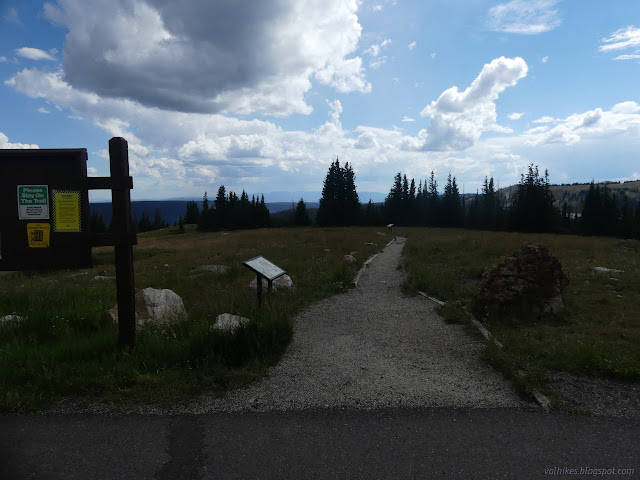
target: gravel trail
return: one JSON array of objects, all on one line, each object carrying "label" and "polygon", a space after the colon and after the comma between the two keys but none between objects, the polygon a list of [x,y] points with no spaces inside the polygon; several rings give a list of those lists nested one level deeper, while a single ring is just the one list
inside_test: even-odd
[{"label": "gravel trail", "polygon": [[189,407],[190,412],[297,410],[313,408],[344,408],[367,409],[391,407],[527,407],[531,405],[519,399],[510,385],[482,361],[483,342],[464,333],[461,326],[447,324],[435,313],[433,304],[421,297],[406,297],[400,292],[404,274],[398,268],[405,238],[398,238],[374,259],[360,277],[359,286],[346,293],[323,300],[300,313],[295,321],[293,340],[279,364],[271,369],[267,377],[245,389],[232,392],[221,398],[204,398]]}]

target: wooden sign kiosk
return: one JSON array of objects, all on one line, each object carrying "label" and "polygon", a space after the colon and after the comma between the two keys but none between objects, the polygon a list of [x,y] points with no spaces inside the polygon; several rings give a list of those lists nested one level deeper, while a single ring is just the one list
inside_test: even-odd
[{"label": "wooden sign kiosk", "polygon": [[[131,223],[130,191],[134,185],[129,173],[127,141],[115,136],[109,142],[111,177],[87,177],[87,149],[0,149],[0,270],[92,268],[91,246],[115,246],[116,277],[120,344],[131,347],[135,346],[135,295],[132,246],[138,242]],[[90,189],[112,189],[112,233],[93,235],[89,227],[89,208],[88,193]]]}]

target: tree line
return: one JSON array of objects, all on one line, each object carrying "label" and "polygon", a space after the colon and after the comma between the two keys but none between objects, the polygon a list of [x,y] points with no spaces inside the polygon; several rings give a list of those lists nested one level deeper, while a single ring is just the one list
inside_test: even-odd
[{"label": "tree line", "polygon": [[196,224],[199,231],[208,231],[261,228],[271,226],[270,212],[266,206],[263,194],[258,200],[253,194],[250,201],[247,193],[243,190],[239,198],[235,192],[227,192],[223,184],[219,189],[213,202],[209,202],[206,190],[203,197],[202,205],[199,209],[197,202],[188,200],[184,217],[179,220],[179,225],[188,224]]},{"label": "tree line", "polygon": [[438,190],[438,183],[432,171],[428,178],[417,182],[398,172],[395,176],[388,195],[382,204],[374,204],[370,201],[364,206],[360,205],[355,183],[355,175],[348,163],[341,167],[337,158],[331,165],[324,182],[317,222],[321,226],[366,225],[383,225],[391,223],[404,226],[453,227],[490,230],[569,233],[631,237],[640,238],[640,201],[634,205],[625,194],[618,196],[607,188],[592,183],[585,199],[584,206],[580,212],[572,212],[566,201],[561,209],[555,208],[548,171],[541,173],[536,165],[530,164],[508,197],[506,192],[497,190],[493,178],[485,177],[481,190],[472,195],[461,195],[455,176],[448,174],[442,195]]},{"label": "tree line", "polygon": [[[409,179],[400,172],[395,175],[389,192],[383,203],[374,204],[371,200],[362,206],[357,192],[355,171],[348,162],[341,166],[337,157],[331,164],[324,181],[315,223],[321,226],[380,225],[392,224],[404,226],[451,227],[490,230],[569,233],[640,238],[640,202],[629,199],[625,193],[617,194],[604,185],[596,185],[592,180],[581,211],[573,211],[565,201],[560,209],[555,207],[548,171],[541,173],[536,165],[530,164],[517,185],[509,189],[497,190],[493,179],[486,176],[480,191],[470,195],[460,193],[456,178],[449,173],[441,195],[433,170],[426,179]],[[239,197],[233,192],[227,192],[224,186],[220,186],[212,203],[204,192],[201,209],[196,201],[187,201],[185,214],[177,222],[182,232],[184,224],[196,224],[199,231],[208,231],[270,227],[273,223],[263,195],[250,198],[244,189]],[[135,231],[142,232],[168,227],[158,208],[152,220],[146,210],[134,225]],[[314,222],[306,208],[305,200],[300,199],[284,225],[306,226]],[[108,231],[100,215],[93,211],[90,219],[91,231],[98,233]]]}]

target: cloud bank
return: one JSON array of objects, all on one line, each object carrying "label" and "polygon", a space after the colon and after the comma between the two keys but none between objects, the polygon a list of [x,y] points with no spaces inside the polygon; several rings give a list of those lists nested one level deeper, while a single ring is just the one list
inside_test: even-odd
[{"label": "cloud bank", "polygon": [[316,81],[330,86],[341,92],[369,92],[372,86],[366,81],[361,57],[354,56],[362,30],[356,14],[358,6],[356,0],[281,0],[270,2],[257,0],[246,2],[198,0],[134,0],[111,2],[96,0],[59,0],[56,5],[47,2],[44,8],[46,17],[69,30],[64,47],[64,80],[75,89],[93,92],[103,97],[128,99],[150,107],[186,112],[285,115],[296,113],[308,114],[312,110],[303,97]]}]

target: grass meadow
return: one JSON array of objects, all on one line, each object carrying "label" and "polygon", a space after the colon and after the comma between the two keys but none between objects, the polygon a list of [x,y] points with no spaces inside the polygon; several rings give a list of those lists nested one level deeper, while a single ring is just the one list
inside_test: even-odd
[{"label": "grass meadow", "polygon": [[[183,402],[201,393],[216,395],[259,378],[279,359],[292,337],[294,314],[315,301],[347,290],[361,265],[372,254],[381,250],[391,237],[377,235],[378,228],[303,228],[201,233],[188,226],[184,235],[171,228],[139,235],[134,252],[137,290],[148,287],[172,289],[183,298],[189,318],[175,325],[139,330],[136,347],[130,352],[117,346],[117,331],[101,324],[101,314],[116,304],[114,256],[112,247],[94,248],[94,269],[41,272],[0,272],[0,315],[16,314],[26,318],[17,328],[0,330],[0,411],[34,411],[70,400],[85,406],[98,402],[118,411],[138,403],[165,406]],[[400,228],[394,233],[408,237],[401,267],[406,272],[405,293],[414,295],[419,289],[448,303],[440,311],[447,321],[463,323],[485,272],[523,244],[534,240],[546,246],[561,262],[570,282],[564,293],[566,307],[559,319],[549,322],[519,324],[492,318],[481,319],[504,346],[502,351],[490,342],[485,359],[515,382],[517,388],[527,396],[535,388],[553,396],[548,387],[547,372],[557,370],[600,377],[640,381],[640,253],[638,247],[615,239],[446,229]],[[258,309],[256,291],[247,287],[254,275],[241,262],[261,254],[288,272],[295,285],[295,291],[278,291],[266,296],[262,308]],[[210,330],[218,314],[226,312],[251,318],[251,323],[233,333]],[[200,265],[227,265],[227,272],[220,274],[193,271]],[[624,273],[597,273],[596,266],[618,269]],[[353,253],[357,262],[349,265],[342,257]],[[95,276],[112,277],[106,280],[93,280]]]},{"label": "grass meadow", "polygon": [[[640,255],[639,246],[612,238],[543,234],[530,234],[443,229],[403,229],[399,232],[409,238],[404,250],[403,266],[407,275],[405,286],[407,292],[423,291],[448,303],[441,313],[451,321],[464,322],[474,295],[479,289],[483,274],[525,243],[536,242],[546,246],[560,261],[570,283],[564,291],[565,308],[560,317],[550,322],[527,323],[507,322],[497,318],[480,319],[504,346],[502,351],[490,343],[486,355],[490,363],[512,378],[524,393],[529,393],[533,387],[548,391],[547,372],[555,370],[590,376],[640,381]],[[622,273],[598,273],[594,267],[622,270]]]},{"label": "grass meadow", "polygon": [[[213,395],[254,380],[281,357],[292,335],[292,319],[300,309],[320,299],[347,290],[360,267],[369,256],[383,248],[389,238],[376,235],[376,228],[325,229],[310,228],[237,231],[221,233],[200,233],[188,225],[185,233],[180,235],[175,227],[139,235],[134,254],[136,291],[147,287],[172,289],[183,298],[188,319],[173,326],[146,328],[138,333],[136,347],[130,352],[117,345],[117,331],[101,324],[101,314],[116,304],[114,253],[111,247],[94,248],[94,269],[41,272],[0,272],[0,316],[14,314],[25,318],[18,328],[0,329],[0,411],[28,411],[46,408],[62,401],[73,400],[85,406],[95,402],[105,403],[115,410],[124,409],[135,403],[169,405],[206,391]],[[256,291],[247,286],[254,276],[241,262],[261,254],[288,272],[296,286],[294,291],[277,291],[265,296],[262,308],[258,309]],[[210,328],[217,315],[226,312],[247,317],[252,322],[234,333],[214,331]],[[200,265],[221,265],[229,267],[224,274],[193,272]],[[343,256],[352,253],[356,259],[354,264],[345,263]],[[94,276],[113,277],[106,280],[93,280]]]}]

